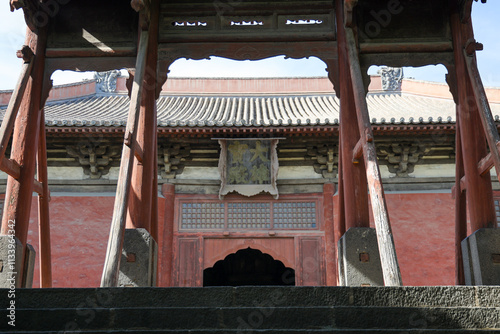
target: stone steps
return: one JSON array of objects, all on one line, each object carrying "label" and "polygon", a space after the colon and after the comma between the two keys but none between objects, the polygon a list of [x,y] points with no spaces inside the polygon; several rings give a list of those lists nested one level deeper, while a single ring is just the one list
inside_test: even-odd
[{"label": "stone steps", "polygon": [[[0,299],[0,318],[7,321],[0,321],[0,333],[77,333],[156,333],[355,333],[445,333],[500,332],[500,287],[368,287],[364,288],[334,287],[216,287],[212,288],[123,288],[89,289],[17,289],[16,294],[16,328],[8,325],[8,298]],[[0,290],[0,294],[7,295],[7,290]]]},{"label": "stone steps", "polygon": [[[469,330],[456,330],[418,329],[361,329],[318,329],[320,330],[310,329],[306,330],[302,329],[285,329],[263,330],[242,330],[235,329],[231,330],[222,329],[181,330],[149,329],[130,329],[108,330],[99,331],[95,330],[83,330],[79,329],[75,331],[16,331],[12,332],[18,334],[30,334],[34,333],[38,334],[71,333],[84,333],[95,334],[118,333],[155,333],[178,334],[239,334],[253,334],[312,334],[316,333],[323,334],[338,334],[342,333],[351,334],[363,334],[365,333],[382,334],[467,334],[479,333],[480,334],[496,334],[500,332],[498,329],[482,330],[475,329]],[[11,332],[0,332],[1,333],[11,333]]]}]

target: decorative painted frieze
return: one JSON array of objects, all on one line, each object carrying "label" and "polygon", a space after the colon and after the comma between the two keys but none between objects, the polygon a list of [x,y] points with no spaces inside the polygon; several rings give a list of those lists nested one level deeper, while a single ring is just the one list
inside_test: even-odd
[{"label": "decorative painted frieze", "polygon": [[263,192],[267,192],[277,198],[278,192],[276,181],[278,172],[278,159],[276,147],[279,139],[242,139],[220,139],[221,151],[219,162],[219,169],[221,177],[221,186],[219,194],[221,198],[232,192],[236,192],[246,196],[253,196]]}]

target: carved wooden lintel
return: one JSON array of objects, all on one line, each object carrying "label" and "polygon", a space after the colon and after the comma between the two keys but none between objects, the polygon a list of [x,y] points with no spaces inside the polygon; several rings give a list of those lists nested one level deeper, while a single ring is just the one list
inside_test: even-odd
[{"label": "carved wooden lintel", "polygon": [[208,59],[212,56],[222,57],[237,60],[258,60],[283,55],[288,58],[299,59],[315,56],[323,60],[336,59],[337,49],[337,45],[336,41],[311,41],[303,43],[269,42],[250,42],[243,45],[232,43],[224,43],[220,42],[210,43],[161,43],[159,46],[159,60],[171,63],[180,58],[185,58],[197,60]]}]

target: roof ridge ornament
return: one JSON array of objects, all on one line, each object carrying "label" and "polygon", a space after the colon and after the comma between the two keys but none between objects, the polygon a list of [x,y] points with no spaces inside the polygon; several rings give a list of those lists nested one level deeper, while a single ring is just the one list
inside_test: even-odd
[{"label": "roof ridge ornament", "polygon": [[384,66],[379,69],[377,73],[381,75],[382,87],[383,91],[401,91],[402,80],[404,77],[403,68],[391,67]]},{"label": "roof ridge ornament", "polygon": [[112,71],[98,72],[94,73],[94,78],[96,81],[96,88],[97,92],[102,93],[112,93],[116,92],[117,86],[117,78],[121,76],[121,72],[118,70],[110,70]]}]

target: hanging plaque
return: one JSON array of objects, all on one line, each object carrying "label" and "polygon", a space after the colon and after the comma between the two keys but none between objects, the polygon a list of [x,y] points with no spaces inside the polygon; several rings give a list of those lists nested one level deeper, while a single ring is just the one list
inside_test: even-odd
[{"label": "hanging plaque", "polygon": [[263,192],[271,194],[277,199],[278,197],[278,191],[276,183],[278,171],[278,166],[277,147],[278,139],[218,139],[221,146],[221,152],[219,162],[219,169],[221,177],[221,186],[219,194],[222,199],[227,193],[236,192],[248,197],[256,195]]}]

